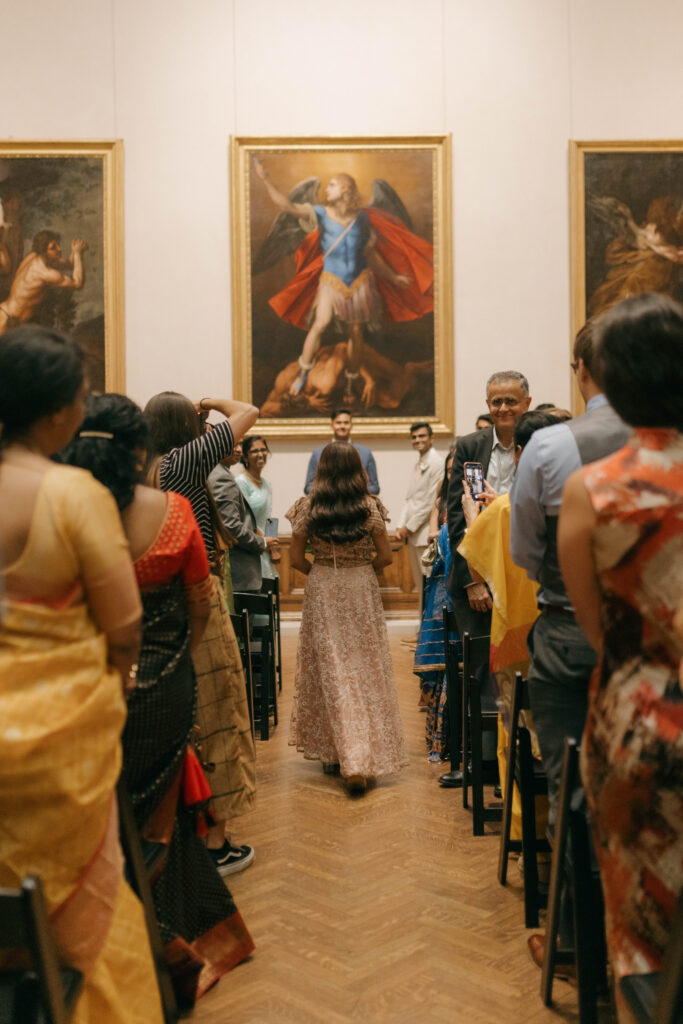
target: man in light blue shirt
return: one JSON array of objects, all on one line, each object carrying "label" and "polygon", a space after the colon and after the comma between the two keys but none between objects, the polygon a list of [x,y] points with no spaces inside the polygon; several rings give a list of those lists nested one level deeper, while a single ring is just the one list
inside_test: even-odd
[{"label": "man in light blue shirt", "polygon": [[631,432],[612,409],[594,376],[593,326],[589,323],[576,335],[573,367],[582,396],[587,404],[585,414],[571,421],[537,431],[524,449],[511,491],[511,556],[539,584],[538,601],[541,612],[529,636],[528,644],[531,661],[528,677],[530,701],[544,765],[548,778],[550,821],[554,820],[565,735],[581,739],[586,714],[588,684],[596,661],[596,653],[588,643],[576,620],[560,571],[557,550],[557,525],[564,486],[569,476],[582,465],[607,456],[624,445]]},{"label": "man in light blue shirt", "polygon": [[[555,819],[565,736],[581,739],[587,711],[588,685],[598,657],[578,624],[561,575],[557,549],[557,527],[564,486],[569,476],[582,465],[602,458],[623,446],[631,432],[612,409],[595,378],[594,327],[589,321],[575,338],[572,365],[587,411],[572,421],[543,429],[533,435],[523,451],[510,494],[511,504],[511,556],[539,584],[538,601],[541,612],[526,640],[531,660],[528,676],[529,697],[544,767],[548,779],[549,819],[552,824]],[[560,941],[569,946],[573,944],[571,903],[565,892],[560,913]],[[545,942],[544,935],[530,935],[527,941],[532,960],[542,968]]]},{"label": "man in light blue shirt", "polygon": [[[370,494],[379,494],[379,486],[375,461],[370,449],[351,441],[350,436],[353,424],[351,412],[347,409],[340,409],[332,411],[331,422],[334,435],[332,441],[351,443],[357,449],[363,467],[368,477],[368,489]],[[309,461],[304,489],[305,494],[309,493],[316,475],[319,458],[326,444],[323,444],[314,449]]]}]

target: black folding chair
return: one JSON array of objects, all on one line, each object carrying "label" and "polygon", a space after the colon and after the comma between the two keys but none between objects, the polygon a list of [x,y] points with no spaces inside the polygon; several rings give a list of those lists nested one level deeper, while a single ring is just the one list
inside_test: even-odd
[{"label": "black folding chair", "polygon": [[251,644],[251,625],[248,611],[244,609],[239,615],[230,615],[231,620],[238,644],[240,648],[245,679],[252,737],[255,738],[255,718],[253,684],[253,674]]},{"label": "black folding chair", "polygon": [[[507,760],[507,769],[498,870],[498,879],[501,885],[506,885],[509,852],[521,852],[523,856],[525,911],[525,928],[538,927],[539,908],[545,906],[546,900],[539,890],[537,853],[551,851],[547,838],[537,839],[535,806],[536,796],[548,793],[547,777],[541,764],[532,755],[530,732],[521,723],[521,713],[530,708],[527,682],[520,673],[516,673],[513,694]],[[521,801],[522,823],[522,840],[510,839],[514,782],[518,785]]]},{"label": "black folding chair", "polygon": [[[117,796],[121,845],[126,863],[126,876],[132,888],[142,904],[160,995],[165,1024],[176,1024],[179,1016],[177,1004],[160,934],[152,895],[150,879],[151,875],[156,868],[156,863],[145,859],[129,792],[124,777],[120,776],[117,786]],[[162,844],[151,844],[156,847]]]},{"label": "black folding chair", "polygon": [[278,692],[282,691],[282,665],[281,642],[280,600],[279,587],[279,577],[263,579],[262,586],[263,593],[272,593],[274,602],[273,615],[275,641],[274,646],[275,668],[275,672],[277,680]]},{"label": "black folding chair", "polygon": [[272,712],[274,727],[278,724],[277,690],[274,653],[275,649],[274,602],[273,594],[259,594],[234,592],[235,609],[238,614],[247,611],[250,617],[254,716],[259,722],[259,732],[261,740],[268,740],[270,735],[270,716]]},{"label": "black folding chair", "polygon": [[448,748],[450,755],[451,770],[456,771],[460,768],[461,756],[462,728],[462,679],[461,646],[459,642],[450,638],[453,634],[457,634],[457,626],[454,612],[445,605],[443,611],[443,619],[446,683],[446,718],[448,725]]},{"label": "black folding chair", "polygon": [[53,938],[39,876],[32,875],[24,878],[19,889],[0,888],[0,949],[17,951],[27,959],[28,968],[0,969],[0,1024],[66,1024],[71,1018],[82,987],[83,975],[74,968],[60,968],[56,946]]},{"label": "black folding chair", "polygon": [[485,808],[484,801],[483,732],[497,732],[497,711],[482,710],[480,688],[476,672],[483,665],[489,666],[490,636],[472,637],[465,631],[462,639],[463,655],[462,711],[463,807],[467,809],[469,805],[469,789],[472,788],[473,836],[484,835],[484,822],[500,822],[502,817],[501,807]]},{"label": "black folding chair", "polygon": [[[565,737],[563,763],[555,825],[551,843],[553,851],[541,984],[541,995],[544,1005],[550,1006],[555,968],[557,964],[575,964],[578,984],[579,1014],[581,1024],[598,1024],[597,996],[600,982],[604,981],[606,969],[606,948],[604,934],[604,910],[599,880],[594,874],[591,862],[591,842],[585,810],[572,807],[577,803],[576,794],[580,793],[579,748],[575,739]],[[569,885],[572,899],[574,926],[574,952],[557,950],[562,892],[565,884]]]}]

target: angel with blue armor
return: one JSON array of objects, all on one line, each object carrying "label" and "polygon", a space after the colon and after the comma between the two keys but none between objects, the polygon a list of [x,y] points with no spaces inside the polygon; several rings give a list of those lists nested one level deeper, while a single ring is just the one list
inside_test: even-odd
[{"label": "angel with blue armor", "polygon": [[[279,317],[307,331],[294,380],[289,384],[288,395],[293,401],[306,393],[309,374],[316,362],[323,333],[334,318],[343,326],[348,338],[346,345],[344,403],[353,405],[359,398],[366,408],[376,401],[376,380],[368,365],[376,360],[365,358],[363,327],[377,328],[383,320],[402,321],[418,319],[433,310],[433,246],[412,232],[408,213],[393,188],[378,178],[373,184],[373,204],[364,207],[355,180],[346,173],[337,173],[325,187],[325,204],[315,203],[321,183],[315,176],[299,183],[287,197],[273,185],[261,161],[255,160],[255,169],[273,203],[280,211],[252,265],[254,275],[271,268],[282,256],[295,252],[296,275],[269,303]],[[359,378],[362,386],[360,397],[356,391]]]}]

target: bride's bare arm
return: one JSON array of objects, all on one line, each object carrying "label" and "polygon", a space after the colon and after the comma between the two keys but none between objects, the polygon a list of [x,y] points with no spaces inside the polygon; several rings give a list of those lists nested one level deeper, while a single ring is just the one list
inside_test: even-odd
[{"label": "bride's bare arm", "polygon": [[373,536],[373,540],[377,553],[372,563],[373,568],[378,571],[392,564],[393,560],[393,556],[386,528],[383,533]]},{"label": "bride's bare arm", "polygon": [[293,534],[290,543],[290,565],[296,570],[307,576],[313,565],[305,556],[306,538],[303,536],[298,536]]}]

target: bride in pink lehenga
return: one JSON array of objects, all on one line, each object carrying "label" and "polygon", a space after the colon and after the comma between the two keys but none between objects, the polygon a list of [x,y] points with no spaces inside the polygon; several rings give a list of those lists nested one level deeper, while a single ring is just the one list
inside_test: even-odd
[{"label": "bride in pink lehenga", "polygon": [[[352,792],[364,792],[367,779],[397,772],[407,761],[383,609],[375,571],[391,564],[392,555],[385,525],[388,514],[378,498],[368,494],[366,477],[356,450],[351,444],[334,442],[323,448],[311,494],[298,500],[286,514],[292,525],[291,566],[307,576],[298,648],[294,698],[289,741],[309,759],[322,761],[325,772],[340,772]],[[306,559],[306,542],[310,540],[316,561]]]}]

